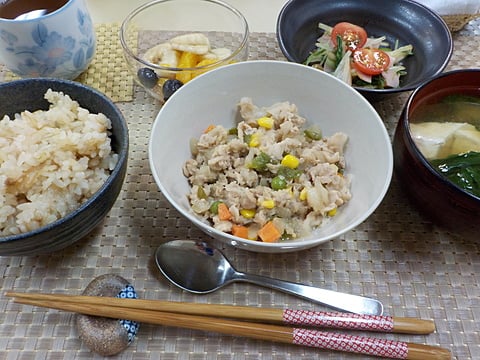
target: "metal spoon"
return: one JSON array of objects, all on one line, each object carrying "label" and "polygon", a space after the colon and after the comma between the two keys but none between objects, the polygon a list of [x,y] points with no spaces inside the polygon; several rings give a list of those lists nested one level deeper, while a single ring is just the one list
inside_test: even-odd
[{"label": "metal spoon", "polygon": [[163,275],[175,285],[189,292],[200,294],[210,293],[230,283],[237,281],[247,282],[285,292],[328,306],[337,310],[360,314],[377,315],[383,315],[383,306],[379,301],[368,298],[309,286],[261,276],[239,272],[233,268],[222,252],[204,242],[199,242],[188,240],[175,240],[163,244],[158,247],[155,254],[156,263]]}]

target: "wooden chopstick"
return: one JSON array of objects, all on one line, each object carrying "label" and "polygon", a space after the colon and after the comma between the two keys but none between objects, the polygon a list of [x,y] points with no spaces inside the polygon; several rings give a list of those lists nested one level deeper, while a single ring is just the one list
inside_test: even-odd
[{"label": "wooden chopstick", "polygon": [[[239,321],[213,317],[166,312],[142,308],[132,308],[112,305],[114,298],[98,298],[99,302],[89,302],[84,299],[79,304],[69,295],[70,301],[65,301],[64,296],[50,295],[53,299],[35,299],[20,293],[9,292],[6,296],[15,296],[14,301],[18,303],[69,311],[89,315],[113,318],[124,318],[139,322],[214,332],[263,340],[315,347],[320,349],[350,352],[375,356],[416,360],[445,359],[452,359],[449,350],[440,347],[382,339],[347,335],[321,331],[253,322]],[[135,302],[140,301],[136,299],[130,301]]]},{"label": "wooden chopstick", "polygon": [[292,309],[258,308],[259,307],[176,302],[155,300],[108,298],[108,299],[96,296],[83,296],[60,294],[6,292],[6,296],[27,299],[55,301],[59,300],[67,302],[89,305],[99,305],[108,303],[109,306],[137,309],[145,309],[166,312],[229,318],[289,325],[331,328],[354,330],[415,334],[428,334],[435,331],[434,321],[414,318],[371,315],[362,315],[347,313],[291,310]]}]

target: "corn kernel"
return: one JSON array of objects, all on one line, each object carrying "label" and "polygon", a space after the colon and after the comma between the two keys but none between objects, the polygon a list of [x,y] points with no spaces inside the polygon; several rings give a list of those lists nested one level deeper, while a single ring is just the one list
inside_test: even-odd
[{"label": "corn kernel", "polygon": [[299,199],[302,201],[308,200],[307,199],[307,189],[305,188],[303,188],[300,193],[299,195]]},{"label": "corn kernel", "polygon": [[241,209],[240,211],[240,215],[247,219],[251,219],[255,216],[256,212],[256,210],[254,209]]},{"label": "corn kernel", "polygon": [[335,216],[337,212],[337,208],[335,208],[327,212],[327,214],[330,218],[331,217]]},{"label": "corn kernel", "polygon": [[267,209],[273,209],[275,207],[275,203],[274,200],[268,199],[270,200],[266,200],[262,201],[261,206]]},{"label": "corn kernel", "polygon": [[259,133],[255,133],[253,134],[252,134],[249,142],[249,146],[252,147],[258,147],[260,144],[260,135]]},{"label": "corn kernel", "polygon": [[295,156],[290,154],[286,154],[288,155],[285,155],[281,162],[281,165],[288,167],[292,169],[293,169],[297,168],[300,162],[298,158]]},{"label": "corn kernel", "polygon": [[257,118],[257,122],[259,126],[264,128],[267,129],[272,129],[273,125],[274,125],[274,121],[272,118],[268,117],[262,117],[258,119]]}]

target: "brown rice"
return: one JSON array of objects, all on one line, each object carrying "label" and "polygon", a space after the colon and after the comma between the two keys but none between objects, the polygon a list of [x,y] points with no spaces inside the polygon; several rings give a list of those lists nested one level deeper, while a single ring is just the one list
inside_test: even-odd
[{"label": "brown rice", "polygon": [[22,233],[36,229],[63,217],[77,208],[97,191],[105,181],[118,160],[118,155],[111,152],[110,137],[111,121],[104,114],[92,114],[67,95],[49,89],[44,96],[51,104],[49,110],[25,111],[12,118],[5,116],[0,122],[0,235],[4,236]]}]

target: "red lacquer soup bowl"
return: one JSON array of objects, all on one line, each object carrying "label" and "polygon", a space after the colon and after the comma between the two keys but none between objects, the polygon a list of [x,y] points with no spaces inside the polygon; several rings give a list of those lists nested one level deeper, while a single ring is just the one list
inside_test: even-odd
[{"label": "red lacquer soup bowl", "polygon": [[[480,109],[480,69],[469,69],[446,72],[423,84],[410,95],[397,125],[393,142],[395,174],[402,188],[416,207],[424,216],[440,226],[461,235],[478,233],[480,229],[480,197],[470,190],[466,190],[456,182],[452,181],[435,167],[431,160],[433,155],[421,150],[424,144],[419,142],[419,137],[412,134],[412,128],[418,124],[419,113],[428,114],[427,122],[441,122],[445,121],[455,123],[452,128],[460,127],[456,122],[462,123],[464,119],[462,114],[450,114],[449,105],[442,105],[449,102],[468,99],[474,102],[472,107]],[[451,130],[433,131],[431,126],[430,132],[426,132],[422,139],[435,145],[448,143],[456,133]],[[465,126],[475,135],[480,128],[480,117],[477,121]],[[464,109],[463,105],[456,103],[455,108]],[[479,103],[475,104],[477,98]]]}]

